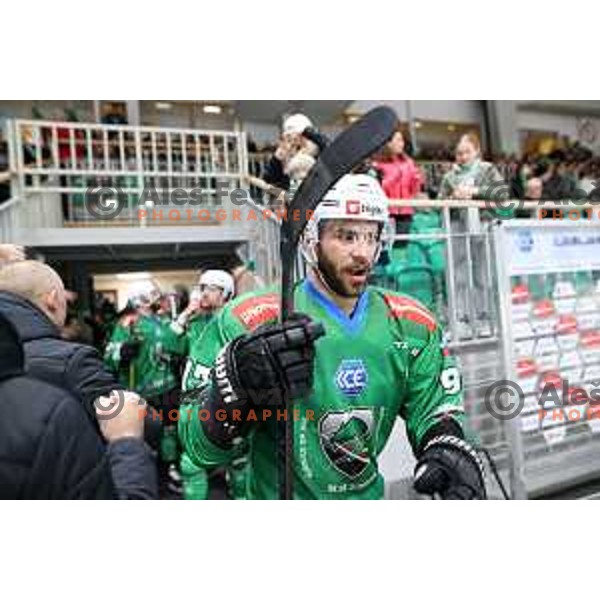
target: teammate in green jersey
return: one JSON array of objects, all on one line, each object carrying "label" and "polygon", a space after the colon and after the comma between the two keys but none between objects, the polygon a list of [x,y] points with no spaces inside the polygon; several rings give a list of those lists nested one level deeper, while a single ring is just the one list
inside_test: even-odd
[{"label": "teammate in green jersey", "polygon": [[160,458],[159,463],[161,487],[173,491],[176,496],[179,492],[180,479],[177,469],[179,462],[179,453],[175,419],[170,418],[178,408],[180,395],[179,384],[173,357],[185,355],[185,340],[172,331],[169,319],[156,314],[160,300],[160,292],[154,284],[150,283],[135,290],[130,299],[130,310],[118,321],[105,352],[105,361],[117,374],[123,386],[136,392],[146,399],[149,405],[158,411],[151,414],[160,427]]},{"label": "teammate in green jersey", "polygon": [[[186,353],[187,359],[182,381],[182,388],[184,392],[196,388],[201,381],[196,375],[198,365],[197,358],[202,355],[201,337],[205,328],[227,301],[233,297],[235,288],[234,278],[227,272],[222,270],[207,270],[200,275],[197,288],[192,291],[189,305],[171,325],[172,330],[184,337],[186,344]],[[201,466],[191,464],[184,460],[181,465],[181,471],[183,482],[184,495],[200,499],[208,499],[209,487],[218,495],[225,494],[226,483],[222,481],[223,470],[210,472]]]},{"label": "teammate in green jersey", "polygon": [[185,352],[185,342],[173,332],[165,321],[155,314],[153,307],[158,304],[159,294],[158,288],[148,291],[135,291],[130,299],[131,311],[118,322],[105,352],[105,361],[117,373],[125,386],[141,395],[150,402],[177,387],[178,383],[170,363],[170,355],[181,354]]},{"label": "teammate in green jersey", "polygon": [[[463,409],[460,374],[444,346],[436,319],[416,301],[395,292],[367,286],[367,279],[382,247],[382,231],[388,214],[386,198],[379,184],[366,174],[344,176],[324,198],[307,226],[301,246],[309,267],[309,276],[294,289],[294,306],[298,315],[283,324],[278,323],[279,297],[276,291],[244,295],[226,306],[208,326],[201,339],[202,355],[197,358],[204,384],[182,409],[179,424],[184,463],[205,468],[234,460],[241,439],[248,442],[250,466],[247,482],[248,498],[276,498],[278,489],[275,438],[276,420],[287,417],[294,420],[294,497],[300,499],[382,499],[385,486],[376,461],[390,434],[397,416],[403,417],[417,461],[414,485],[419,493],[459,499],[486,498],[481,460],[462,435]],[[289,397],[295,399],[293,412],[282,409]]]},{"label": "teammate in green jersey", "polygon": [[213,317],[234,294],[235,285],[233,277],[227,271],[217,270],[207,270],[200,275],[198,286],[192,293],[189,305],[170,326],[178,335],[185,335],[187,350],[187,362],[181,387],[184,391],[196,388],[203,379],[196,376],[197,363],[197,357],[201,355],[201,347],[199,341],[204,329]]}]

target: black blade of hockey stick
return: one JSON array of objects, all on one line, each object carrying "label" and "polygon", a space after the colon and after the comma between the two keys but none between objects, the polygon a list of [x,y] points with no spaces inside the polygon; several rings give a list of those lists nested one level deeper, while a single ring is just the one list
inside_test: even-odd
[{"label": "black blade of hockey stick", "polygon": [[[281,293],[281,320],[286,320],[293,311],[293,269],[297,246],[309,217],[332,186],[345,174],[349,172],[382,147],[393,135],[398,119],[396,114],[390,107],[380,106],[370,111],[344,131],[328,146],[320,154],[315,164],[299,187],[287,209],[287,218],[282,221],[280,246],[282,266]],[[293,499],[293,424],[291,416],[292,399],[288,399],[286,419],[276,423],[276,435],[279,493],[280,499]]]}]

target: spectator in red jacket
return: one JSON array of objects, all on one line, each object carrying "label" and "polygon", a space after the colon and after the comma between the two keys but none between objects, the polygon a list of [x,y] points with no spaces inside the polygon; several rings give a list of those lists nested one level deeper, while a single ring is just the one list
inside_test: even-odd
[{"label": "spectator in red jacket", "polygon": [[[413,199],[420,193],[423,181],[422,173],[415,163],[405,152],[405,139],[399,122],[394,135],[374,161],[374,165],[380,173],[382,178],[382,186],[389,199]],[[407,234],[410,230],[412,220],[415,209],[410,206],[390,206],[390,214],[395,221],[396,234]],[[406,246],[407,240],[396,241],[397,246]]]}]

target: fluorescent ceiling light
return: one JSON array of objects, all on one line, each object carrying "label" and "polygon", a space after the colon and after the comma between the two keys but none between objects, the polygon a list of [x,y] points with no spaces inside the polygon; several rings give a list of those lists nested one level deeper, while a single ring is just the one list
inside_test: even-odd
[{"label": "fluorescent ceiling light", "polygon": [[131,273],[121,273],[117,274],[117,279],[122,280],[142,280],[149,279],[152,275],[148,272],[133,272]]},{"label": "fluorescent ceiling light", "polygon": [[156,102],[155,105],[156,109],[161,110],[169,110],[172,108],[172,104],[169,102]]},{"label": "fluorescent ceiling light", "polygon": [[221,114],[222,110],[221,106],[215,105],[204,105],[203,108],[203,112],[210,114]]}]

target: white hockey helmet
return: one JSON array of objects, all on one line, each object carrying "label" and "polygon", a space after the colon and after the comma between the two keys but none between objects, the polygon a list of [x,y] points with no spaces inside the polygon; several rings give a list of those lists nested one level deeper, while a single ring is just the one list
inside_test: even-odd
[{"label": "white hockey helmet", "polygon": [[[388,209],[388,200],[380,184],[374,177],[364,174],[346,174],[327,193],[307,223],[302,240],[302,253],[310,265],[317,265],[316,246],[319,240],[319,227],[321,222],[327,220],[343,220],[366,221],[380,223],[382,228],[382,238],[386,235],[389,222]],[[381,249],[381,245],[375,259],[376,261]]]},{"label": "white hockey helmet", "polygon": [[160,299],[162,294],[160,289],[156,283],[152,280],[141,280],[130,287],[128,298],[129,303],[136,308],[144,306],[149,306],[156,302]]},{"label": "white hockey helmet", "polygon": [[312,123],[310,119],[303,114],[297,113],[287,117],[283,123],[283,134],[301,134],[307,127],[312,127]]},{"label": "white hockey helmet", "polygon": [[235,287],[234,280],[232,276],[228,272],[221,270],[207,270],[200,276],[198,284],[200,286],[214,286],[222,288],[225,300],[229,300],[233,296]]}]

